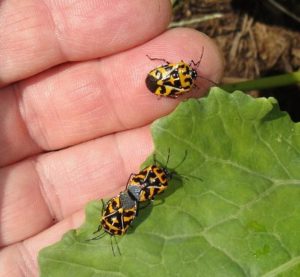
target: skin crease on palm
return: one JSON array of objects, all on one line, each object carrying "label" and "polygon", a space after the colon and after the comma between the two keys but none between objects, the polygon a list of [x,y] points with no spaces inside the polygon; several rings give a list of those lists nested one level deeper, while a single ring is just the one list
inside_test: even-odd
[{"label": "skin crease on palm", "polygon": [[[132,0],[128,1],[106,0],[93,1],[53,0],[1,0],[0,5],[0,86],[0,206],[1,210],[0,243],[0,276],[38,276],[37,255],[40,249],[59,240],[63,233],[82,224],[84,220],[84,205],[90,200],[113,196],[125,188],[129,173],[137,172],[141,163],[154,150],[149,127],[154,120],[172,112],[182,99],[158,98],[147,90],[145,80],[148,72],[160,63],[149,60],[146,55],[163,58],[172,62],[198,60],[203,45],[204,55],[198,70],[199,74],[216,82],[220,80],[223,69],[222,59],[219,51],[211,39],[197,31],[185,28],[166,30],[171,18],[171,6],[168,0]],[[202,96],[209,85],[205,80],[197,78],[197,88],[190,96]]]}]

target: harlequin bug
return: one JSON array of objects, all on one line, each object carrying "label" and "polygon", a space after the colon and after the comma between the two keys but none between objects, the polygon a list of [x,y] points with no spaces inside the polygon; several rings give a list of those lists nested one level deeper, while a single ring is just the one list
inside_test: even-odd
[{"label": "harlequin bug", "polygon": [[127,190],[137,201],[141,202],[154,199],[155,195],[160,194],[165,190],[166,190],[168,186],[168,182],[171,178],[171,174],[166,168],[160,167],[154,164],[147,167],[142,170],[137,174],[133,174],[129,180]]},{"label": "harlequin bug", "polygon": [[[194,62],[193,60],[188,64],[183,61],[176,63],[170,63],[164,59],[156,58],[152,58],[147,55],[150,60],[155,60],[162,61],[167,64],[157,67],[149,72],[146,78],[146,85],[149,90],[153,93],[159,96],[163,96],[168,97],[175,98],[188,92],[197,85],[193,84],[198,76],[204,79],[209,81],[215,85],[217,84],[210,80],[198,75],[196,68],[198,68],[201,62],[203,56],[204,48],[202,46],[202,52],[200,58],[198,62]],[[195,68],[191,67],[194,66]]]},{"label": "harlequin bug", "polygon": [[147,167],[143,169],[137,174],[131,174],[127,186],[127,190],[130,195],[137,201],[142,202],[149,200],[154,200],[155,196],[162,193],[167,189],[168,185],[168,181],[171,180],[174,173],[174,169],[181,165],[184,160],[185,160],[187,152],[185,152],[185,155],[182,161],[171,171],[167,167],[169,161],[170,151],[168,153],[167,161],[165,166],[159,166],[154,155],[154,164]]},{"label": "harlequin bug", "polygon": [[[94,233],[100,232],[102,228],[104,232],[95,237],[89,240],[96,240],[101,238],[107,233],[112,237],[124,235],[127,231],[130,225],[136,217],[138,208],[138,203],[127,191],[123,191],[117,196],[111,199],[105,204],[102,199],[102,213],[101,222],[97,229]],[[111,243],[113,254],[115,255],[114,249]],[[120,252],[118,245],[118,252]]]}]

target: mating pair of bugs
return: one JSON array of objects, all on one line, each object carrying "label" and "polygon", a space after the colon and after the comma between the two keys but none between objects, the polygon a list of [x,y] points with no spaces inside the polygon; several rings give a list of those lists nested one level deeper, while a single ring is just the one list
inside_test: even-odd
[{"label": "mating pair of bugs", "polygon": [[146,78],[146,85],[149,90],[156,95],[168,97],[172,98],[176,98],[181,95],[188,93],[192,88],[196,86],[195,81],[197,77],[204,79],[208,81],[214,85],[218,85],[216,83],[202,76],[198,76],[197,69],[201,62],[203,55],[204,51],[204,47],[202,47],[202,52],[199,61],[195,62],[193,60],[188,64],[183,61],[176,63],[171,63],[164,59],[156,58],[152,58],[147,55],[150,60],[157,60],[166,63],[154,69],[149,72]]},{"label": "mating pair of bugs", "polygon": [[[131,174],[128,180],[126,189],[116,196],[105,203],[102,199],[102,214],[101,221],[97,229],[94,233],[100,232],[100,234],[89,240],[96,240],[102,238],[106,233],[115,238],[115,243],[117,247],[120,255],[120,251],[116,240],[116,236],[124,235],[137,215],[139,210],[139,203],[154,200],[155,196],[162,193],[167,189],[169,180],[171,179],[175,169],[182,163],[186,156],[186,152],[183,160],[171,171],[167,169],[167,167],[169,160],[170,153],[169,151],[165,167],[158,164],[154,154],[154,164],[150,165],[146,167],[136,174]],[[111,241],[111,243],[113,254],[115,255],[114,248]],[[103,232],[99,231],[103,230]]]},{"label": "mating pair of bugs", "polygon": [[[159,166],[154,157],[154,164],[147,167],[142,170],[137,174],[131,174],[127,183],[126,189],[116,196],[111,199],[106,203],[102,202],[102,213],[101,222],[95,233],[100,232],[103,228],[103,232],[90,240],[96,240],[101,238],[107,233],[113,237],[124,235],[137,215],[139,208],[139,203],[153,200],[156,195],[160,194],[166,190],[168,186],[168,182],[172,177],[174,170],[172,172],[167,169],[167,165],[169,160],[169,152],[165,167]],[[146,79],[146,85],[150,91],[159,96],[163,96],[175,98],[188,92],[195,86],[194,82],[198,76],[214,84],[214,82],[197,74],[197,70],[191,66],[199,67],[203,56],[204,49],[203,46],[201,56],[198,62],[191,61],[189,65],[182,61],[178,63],[170,63],[164,59],[152,58],[148,56],[149,60],[156,60],[163,61],[165,64],[154,69],[149,72]],[[112,249],[115,256],[113,246]],[[121,252],[118,247],[119,254]]]}]

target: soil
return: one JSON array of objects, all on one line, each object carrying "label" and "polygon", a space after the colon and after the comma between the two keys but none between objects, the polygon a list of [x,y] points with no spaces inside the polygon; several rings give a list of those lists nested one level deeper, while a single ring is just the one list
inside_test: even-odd
[{"label": "soil", "polygon": [[[225,60],[225,75],[222,83],[236,82],[295,71],[300,69],[300,0],[266,0],[262,1],[256,0],[178,0],[173,2],[174,18],[172,26],[189,26],[207,34],[215,40],[223,52]],[[290,86],[270,90],[266,90],[252,93],[252,95],[259,96],[274,96],[279,102],[281,109],[287,111],[294,121],[300,121],[300,109],[297,104],[300,103],[300,86]]]}]

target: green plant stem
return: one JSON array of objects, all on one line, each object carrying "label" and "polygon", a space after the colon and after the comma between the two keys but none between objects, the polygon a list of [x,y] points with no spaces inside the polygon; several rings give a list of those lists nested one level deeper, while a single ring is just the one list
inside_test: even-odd
[{"label": "green plant stem", "polygon": [[300,71],[296,71],[298,72],[294,72],[275,76],[262,78],[254,80],[229,84],[225,84],[220,86],[220,88],[224,89],[225,91],[232,92],[236,90],[247,91],[256,90],[267,89],[271,88],[285,86],[300,83]]}]

